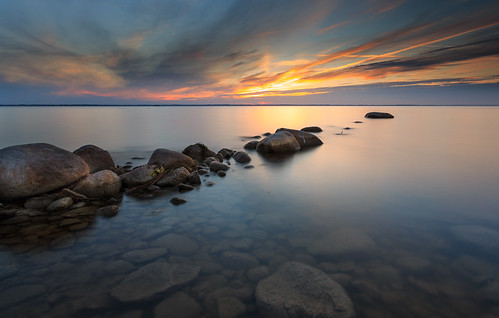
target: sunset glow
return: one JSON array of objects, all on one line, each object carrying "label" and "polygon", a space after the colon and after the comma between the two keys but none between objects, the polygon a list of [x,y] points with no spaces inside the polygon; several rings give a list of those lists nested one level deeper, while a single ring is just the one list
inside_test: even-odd
[{"label": "sunset glow", "polygon": [[366,103],[356,94],[360,90],[380,90],[389,94],[377,103],[395,103],[404,101],[403,95],[397,94],[398,99],[390,98],[390,92],[408,92],[416,95],[429,87],[439,88],[440,100],[456,103],[453,86],[473,94],[476,89],[483,88],[489,93],[478,98],[482,104],[498,104],[499,92],[499,4],[494,1],[441,1],[430,8],[416,1],[361,1],[354,8],[346,1],[271,1],[257,1],[250,4],[243,1],[167,1],[160,4],[151,0],[139,5],[133,2],[124,2],[118,6],[111,1],[101,1],[86,5],[72,0],[62,9],[56,1],[35,2],[30,0],[8,1],[0,3],[0,103],[159,103],[164,102],[195,103]]}]

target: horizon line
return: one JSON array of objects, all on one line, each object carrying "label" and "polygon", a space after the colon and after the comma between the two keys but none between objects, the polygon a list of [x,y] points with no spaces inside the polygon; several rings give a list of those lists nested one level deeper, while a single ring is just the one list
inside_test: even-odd
[{"label": "horizon line", "polygon": [[394,106],[499,106],[499,104],[334,104],[314,103],[310,104],[298,103],[283,103],[261,104],[248,103],[248,104],[211,104],[206,103],[204,104],[101,104],[79,103],[74,103],[72,104],[0,104],[0,107],[25,106],[52,106],[56,107],[73,106],[118,106],[131,107],[135,106],[144,107],[158,107],[181,106],[383,106],[387,107]]}]

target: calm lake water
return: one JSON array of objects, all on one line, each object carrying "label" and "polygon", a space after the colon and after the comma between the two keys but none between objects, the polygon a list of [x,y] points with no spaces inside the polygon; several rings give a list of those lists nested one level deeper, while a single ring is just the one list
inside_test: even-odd
[{"label": "calm lake water", "polygon": [[[205,176],[201,187],[191,192],[164,191],[143,198],[124,195],[117,216],[109,219],[93,216],[91,207],[72,217],[57,215],[36,217],[28,224],[0,225],[0,308],[3,317],[156,317],[218,317],[221,296],[233,296],[239,300],[241,317],[259,317],[253,294],[257,281],[287,261],[294,260],[306,263],[324,271],[343,286],[353,301],[358,317],[499,317],[499,107],[287,107],[0,107],[0,148],[23,143],[47,142],[71,151],[85,144],[94,144],[109,151],[117,164],[143,165],[155,148],[179,151],[199,141],[216,151],[224,147],[241,151],[249,136],[272,132],[281,127],[298,129],[315,124],[325,130],[317,134],[325,145],[286,157],[270,159],[250,151],[252,170],[232,161],[227,177]],[[200,274],[196,279],[145,301],[121,303],[110,295],[128,274],[152,262],[201,265]],[[242,268],[224,257],[223,253],[236,251],[257,260],[256,268]],[[395,119],[364,119],[368,111],[388,111]],[[186,205],[173,206],[169,201],[174,195],[187,199]]]}]

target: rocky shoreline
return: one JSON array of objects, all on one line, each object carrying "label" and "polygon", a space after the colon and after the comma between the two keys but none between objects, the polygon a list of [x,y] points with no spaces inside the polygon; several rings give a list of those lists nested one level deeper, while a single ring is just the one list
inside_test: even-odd
[{"label": "rocky shoreline", "polygon": [[[248,153],[224,148],[216,153],[201,143],[187,146],[182,153],[164,149],[156,149],[146,164],[135,168],[115,166],[109,152],[93,145],[83,146],[72,153],[48,144],[32,144],[9,147],[0,150],[0,200],[3,204],[0,208],[0,244],[12,246],[17,252],[29,251],[42,242],[54,250],[63,250],[75,244],[75,233],[89,227],[99,217],[109,218],[117,215],[124,194],[147,199],[166,192],[173,196],[170,202],[175,205],[186,203],[185,199],[174,195],[202,186],[202,176],[208,174],[226,177],[232,160],[246,168],[250,167],[251,158]],[[219,317],[238,317],[246,312],[245,300],[254,298],[260,314],[266,317],[355,317],[354,305],[340,284],[318,269],[297,261],[285,263],[271,272],[249,253],[236,252],[229,249],[220,254],[220,263],[230,271],[241,272],[256,284],[254,289],[240,290],[244,295],[228,292],[215,298]],[[157,297],[197,279],[201,267],[187,264],[181,266],[161,260],[147,263],[128,274],[110,290],[110,297],[119,302],[132,303]],[[305,130],[320,132],[320,127],[307,127],[301,130],[282,128],[260,140],[249,141],[243,148],[254,150],[264,156],[284,154],[289,155],[304,148],[318,146],[323,143],[317,136]],[[179,253],[183,254],[190,244],[197,250],[187,238],[176,234],[169,234],[165,244],[159,242],[154,246],[142,251],[136,249],[124,255],[131,262],[157,259],[167,252],[175,254],[176,246],[182,246]],[[154,311],[157,318],[174,308],[194,301],[186,294],[177,292],[158,304]],[[0,307],[8,306],[23,298],[19,291],[8,290],[2,293],[17,293],[16,300],[0,303]],[[0,273],[6,277],[17,271],[17,267],[8,265]],[[193,317],[199,316],[200,309],[193,305]],[[327,245],[319,242],[313,253]],[[176,296],[181,303],[173,306],[172,301]],[[33,288],[43,293],[41,284]],[[214,181],[207,181],[204,186],[212,186]]]}]

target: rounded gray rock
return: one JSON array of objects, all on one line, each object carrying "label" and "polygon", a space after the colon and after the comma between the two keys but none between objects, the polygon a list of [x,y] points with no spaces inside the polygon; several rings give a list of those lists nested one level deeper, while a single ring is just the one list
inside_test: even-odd
[{"label": "rounded gray rock", "polygon": [[188,170],[184,167],[180,167],[172,171],[168,172],[167,172],[166,176],[165,176],[156,182],[156,186],[157,185],[161,187],[171,187],[176,186],[181,183],[185,181],[186,179],[190,174]]},{"label": "rounded gray rock", "polygon": [[263,153],[280,153],[295,152],[300,150],[300,146],[298,142],[295,138],[291,133],[285,131],[281,131],[273,134],[265,138],[259,142],[256,148],[257,151]]},{"label": "rounded gray rock", "polygon": [[216,172],[220,170],[225,171],[229,170],[230,167],[227,165],[223,163],[216,161],[212,161],[209,166],[211,171],[212,171]]},{"label": "rounded gray rock", "polygon": [[352,301],[340,284],[336,282],[323,272],[310,266],[297,262],[289,262],[284,264],[273,274],[257,284],[255,295],[258,309],[264,317],[281,318],[317,318],[321,317],[336,318],[350,318],[355,317],[355,313]]},{"label": "rounded gray rock", "polygon": [[73,199],[69,197],[64,197],[54,201],[47,206],[47,211],[52,211],[68,209],[73,203]]},{"label": "rounded gray rock", "polygon": [[291,133],[298,142],[301,148],[308,147],[318,146],[323,144],[323,142],[315,135],[308,132],[291,129],[285,128],[281,128],[275,131],[278,132],[285,131]]},{"label": "rounded gray rock", "polygon": [[190,171],[196,170],[197,165],[194,160],[190,157],[184,154],[166,149],[161,148],[155,150],[149,159],[148,164],[155,164],[155,163],[160,165],[166,169],[179,168],[177,167],[182,166],[186,168]]},{"label": "rounded gray rock", "polygon": [[300,130],[306,132],[311,132],[316,133],[324,131],[319,127],[317,126],[308,126],[310,127],[305,127]]},{"label": "rounded gray rock", "polygon": [[394,118],[394,116],[392,114],[384,112],[370,112],[365,115],[366,118],[380,119],[384,119],[384,118],[388,119],[390,118]]},{"label": "rounded gray rock", "polygon": [[114,168],[115,164],[109,152],[98,147],[94,145],[85,145],[74,151],[73,153],[79,156],[86,162],[89,167],[90,173],[94,173],[103,170],[108,170]]},{"label": "rounded gray rock", "polygon": [[78,193],[82,194],[90,198],[105,198],[110,197],[116,194],[120,191],[122,183],[120,177],[115,173],[109,170],[102,170],[88,176],[76,185],[76,186],[73,190]]},{"label": "rounded gray rock", "polygon": [[155,173],[156,165],[148,165],[150,164],[138,167],[131,171],[120,175],[120,178],[124,184],[124,185],[129,187],[141,185],[153,180]]},{"label": "rounded gray rock", "polygon": [[251,141],[245,144],[243,148],[245,149],[252,150],[256,149],[257,145],[258,145],[259,141],[253,140],[255,141]]},{"label": "rounded gray rock", "polygon": [[239,163],[247,163],[251,161],[251,158],[246,152],[242,151],[237,151],[233,156],[234,160]]},{"label": "rounded gray rock", "polygon": [[28,144],[8,147],[0,150],[0,201],[9,201],[27,197],[34,196],[64,187],[76,181],[85,176],[89,173],[89,168],[86,162],[80,157],[68,151],[49,144],[39,143],[37,144]]},{"label": "rounded gray rock", "polygon": [[201,162],[208,157],[213,157],[216,153],[208,148],[207,146],[201,143],[197,143],[193,145],[190,145],[184,149],[182,153],[199,162]]},{"label": "rounded gray rock", "polygon": [[159,293],[166,291],[171,288],[185,284],[191,281],[197,277],[201,267],[187,264],[170,264],[162,261],[158,261],[140,268],[130,274],[116,287],[111,292],[112,296],[122,302],[132,302],[147,299]]}]

